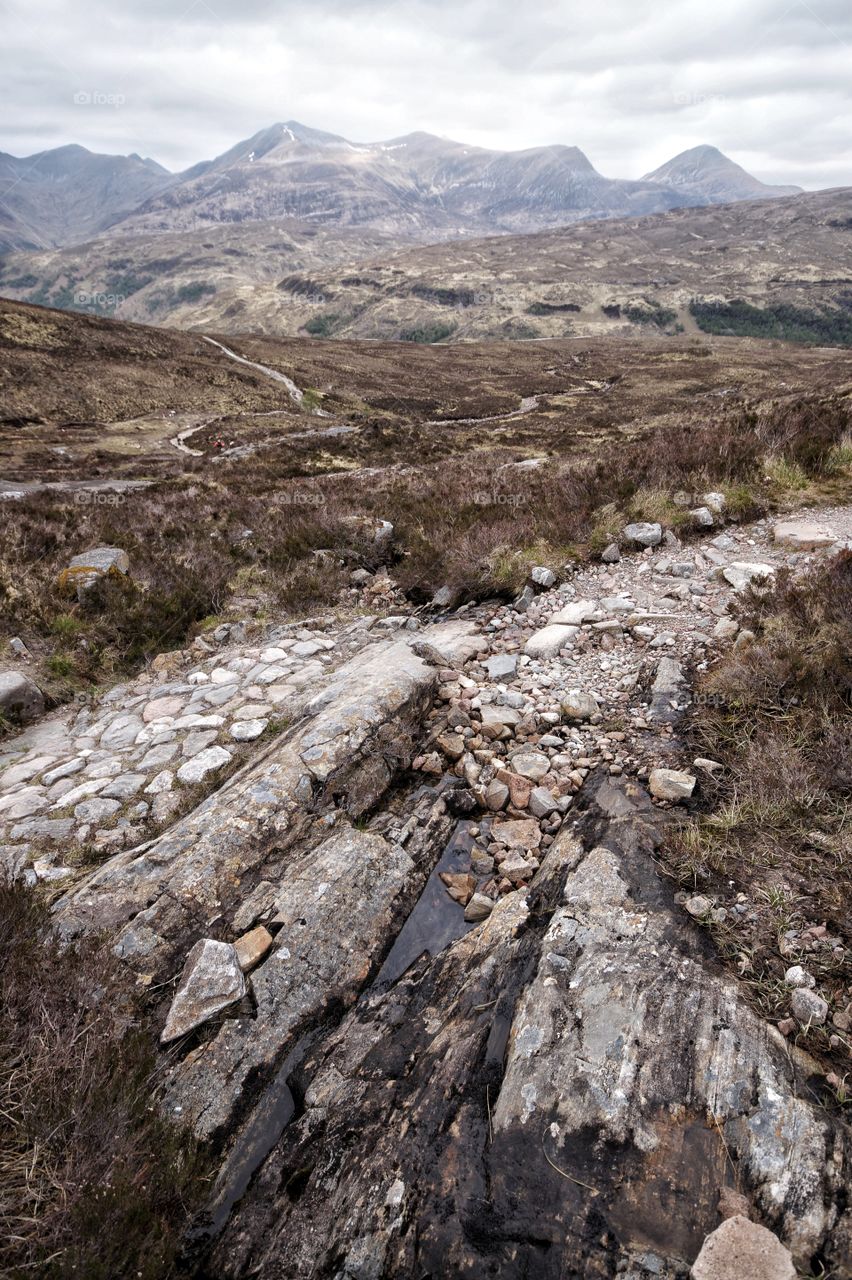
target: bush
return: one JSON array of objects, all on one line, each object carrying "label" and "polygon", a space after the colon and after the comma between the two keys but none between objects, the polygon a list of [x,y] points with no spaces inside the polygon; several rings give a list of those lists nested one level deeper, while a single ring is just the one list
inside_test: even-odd
[{"label": "bush", "polygon": [[174,304],[195,303],[206,297],[216,295],[216,285],[195,281],[181,286],[174,290],[172,300]]},{"label": "bush", "polygon": [[824,307],[819,310],[811,310],[781,303],[758,308],[740,298],[729,302],[710,302],[694,300],[690,305],[690,312],[702,330],[712,334],[781,339],[811,345],[852,346],[852,316],[845,311]]},{"label": "bush", "polygon": [[425,324],[420,326],[403,329],[400,333],[400,340],[404,342],[431,344],[442,342],[451,336],[456,330],[457,326],[453,323],[436,322],[432,324]]},{"label": "bush", "polygon": [[152,1102],[152,1080],[156,1067],[155,1037],[138,1007],[129,1000],[115,958],[92,943],[64,951],[51,936],[49,912],[29,889],[0,881],[0,986],[3,1014],[0,1024],[0,1067],[4,1122],[0,1139],[0,1273],[10,1275],[105,1280],[128,1276],[157,1280],[172,1273],[183,1227],[206,1185],[205,1170],[192,1138],[163,1120]]},{"label": "bush", "polygon": [[731,651],[701,680],[691,746],[695,753],[720,761],[725,767],[721,782],[705,786],[707,810],[668,839],[665,855],[673,874],[692,887],[708,886],[724,898],[741,890],[756,908],[750,937],[723,926],[717,933],[723,951],[737,958],[765,1015],[783,1017],[789,995],[782,983],[784,969],[798,960],[778,949],[790,924],[825,923],[847,948],[840,958],[831,950],[809,954],[802,962],[818,976],[824,993],[835,991],[842,1008],[848,998],[842,990],[852,977],[848,904],[852,895],[852,860],[849,855],[848,815],[852,792],[852,553],[841,552],[819,571],[796,581],[787,570],[779,572],[775,590],[761,597],[753,594],[742,607],[739,621],[757,637],[748,647]]}]

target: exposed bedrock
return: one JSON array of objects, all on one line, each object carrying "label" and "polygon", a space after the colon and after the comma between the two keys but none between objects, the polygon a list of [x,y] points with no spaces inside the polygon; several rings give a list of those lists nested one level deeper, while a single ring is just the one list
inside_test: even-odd
[{"label": "exposed bedrock", "polygon": [[521,1277],[685,1277],[707,1234],[720,1224],[719,1197],[726,1187],[743,1193],[752,1218],[774,1230],[805,1270],[819,1260],[838,1277],[850,1275],[850,1220],[843,1189],[849,1170],[849,1140],[807,1088],[812,1064],[748,1008],[736,984],[717,968],[698,929],[674,907],[652,864],[659,816],[635,784],[600,784],[579,836],[564,829],[550,848],[532,887],[499,900],[489,918],[432,961],[422,959],[390,989],[368,991],[332,1031],[318,1039],[290,1080],[300,1105],[225,1228],[208,1261],[207,1275],[285,1277],[512,1276]]},{"label": "exposed bedrock", "polygon": [[[57,904],[58,923],[66,935],[95,930],[115,931],[117,952],[154,976],[170,975],[192,944],[218,923],[229,919],[259,881],[280,885],[288,867],[329,837],[334,820],[356,819],[377,802],[399,766],[407,763],[436,683],[436,669],[413,651],[407,639],[372,645],[332,674],[314,696],[301,720],[189,814],[153,840],[114,857]],[[470,635],[471,623],[431,628],[434,644],[447,651]]]}]

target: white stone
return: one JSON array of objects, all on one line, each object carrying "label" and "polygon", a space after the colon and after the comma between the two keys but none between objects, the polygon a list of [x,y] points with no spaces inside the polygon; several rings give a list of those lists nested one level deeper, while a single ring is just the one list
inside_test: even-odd
[{"label": "white stone", "polygon": [[527,656],[546,659],[555,657],[561,649],[571,642],[578,633],[578,627],[569,625],[548,625],[532,635],[526,643],[524,651]]},{"label": "white stone", "polygon": [[260,718],[251,720],[237,721],[231,727],[231,736],[237,741],[252,741],[261,735],[269,723],[268,719]]},{"label": "white stone", "polygon": [[751,584],[758,588],[768,588],[774,581],[775,570],[771,564],[760,562],[745,562],[739,561],[731,564],[722,571],[722,576],[738,593],[745,591]]},{"label": "white stone", "polygon": [[200,752],[193,758],[185,762],[177,771],[177,777],[182,783],[191,784],[200,782],[211,773],[221,768],[232,759],[231,753],[220,746],[214,746]]},{"label": "white stone", "polygon": [[649,786],[652,795],[660,799],[675,801],[691,798],[696,782],[696,777],[683,771],[661,768],[650,771]]}]

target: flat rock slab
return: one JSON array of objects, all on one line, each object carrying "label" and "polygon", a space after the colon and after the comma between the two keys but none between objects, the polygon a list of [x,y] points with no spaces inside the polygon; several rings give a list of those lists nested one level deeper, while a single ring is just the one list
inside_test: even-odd
[{"label": "flat rock slab", "polygon": [[585,622],[593,618],[597,611],[597,602],[590,600],[580,600],[568,604],[551,617],[550,624],[554,625],[580,626]]},{"label": "flat rock slab", "polygon": [[578,633],[578,627],[573,625],[564,625],[550,624],[536,632],[528,639],[524,651],[527,656],[544,659],[554,658],[565,646],[571,643]]},{"label": "flat rock slab", "polygon": [[773,527],[773,539],[776,544],[798,550],[813,550],[830,547],[838,541],[837,535],[823,526],[803,521],[784,521],[776,523]]},{"label": "flat rock slab", "polygon": [[242,998],[246,990],[245,981],[236,950],[230,943],[209,939],[200,939],[189,953],[161,1035],[161,1043],[166,1044],[186,1034]]},{"label": "flat rock slab", "polygon": [[478,625],[472,621],[455,620],[436,624],[425,629],[410,641],[411,649],[436,665],[447,667],[462,666],[480,650],[481,642]]}]

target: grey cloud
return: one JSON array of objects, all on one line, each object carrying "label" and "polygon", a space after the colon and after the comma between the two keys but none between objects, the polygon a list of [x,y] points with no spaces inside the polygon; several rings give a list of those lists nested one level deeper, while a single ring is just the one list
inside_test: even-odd
[{"label": "grey cloud", "polygon": [[712,142],[765,180],[795,182],[810,187],[852,184],[852,91],[849,86],[852,12],[847,0],[688,0],[662,6],[658,0],[539,0],[535,5],[501,0],[229,0],[92,0],[84,7],[71,0],[7,0],[0,65],[6,99],[0,148],[20,155],[74,140],[95,150],[139,151],[177,169],[214,155],[276,120],[292,118],[363,142],[423,129],[482,146],[523,147],[555,142],[581,146],[598,168],[613,176],[638,176],[687,146]]}]

